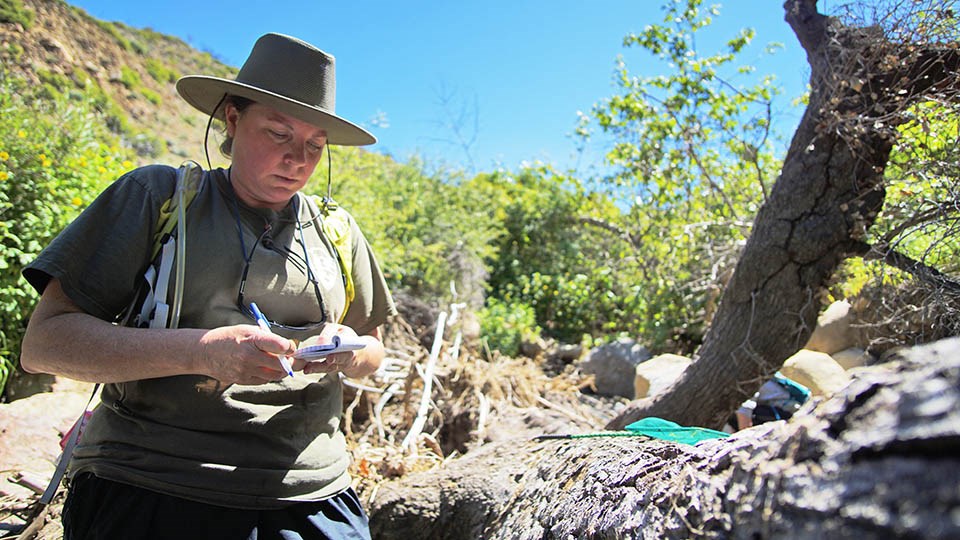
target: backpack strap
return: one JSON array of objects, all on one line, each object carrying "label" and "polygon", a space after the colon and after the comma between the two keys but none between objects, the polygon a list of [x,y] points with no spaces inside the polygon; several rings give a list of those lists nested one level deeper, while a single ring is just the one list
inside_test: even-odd
[{"label": "backpack strap", "polygon": [[161,205],[151,251],[151,263],[144,274],[143,291],[136,295],[122,324],[133,326],[156,328],[176,328],[179,323],[180,307],[182,300],[185,266],[186,240],[186,211],[202,188],[207,176],[195,161],[185,161],[177,171],[173,195]]},{"label": "backpack strap", "polygon": [[72,455],[73,450],[77,443],[82,430],[85,425],[88,411],[90,410],[90,404],[100,388],[99,382],[94,387],[81,415],[73,425],[69,432],[69,436],[62,452],[53,475],[40,499],[41,505],[46,505],[50,503],[57,491],[64,476]]},{"label": "backpack strap", "polygon": [[343,321],[351,303],[355,297],[355,287],[352,272],[353,255],[352,216],[332,199],[328,197],[320,197],[315,195],[311,197],[319,209],[320,213],[320,229],[333,246],[342,272],[345,290],[346,301],[344,310],[340,317],[338,323]]}]

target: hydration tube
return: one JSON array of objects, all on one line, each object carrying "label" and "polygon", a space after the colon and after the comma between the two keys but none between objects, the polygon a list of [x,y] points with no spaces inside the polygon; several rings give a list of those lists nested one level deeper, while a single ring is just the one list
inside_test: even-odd
[{"label": "hydration tube", "polygon": [[202,169],[195,161],[185,161],[178,170],[178,178],[176,195],[177,205],[177,227],[175,269],[175,278],[173,286],[173,299],[168,329],[178,327],[183,295],[183,287],[185,279],[186,233],[186,208],[185,191],[187,185],[197,185],[197,182],[191,182],[193,176],[203,174]]}]

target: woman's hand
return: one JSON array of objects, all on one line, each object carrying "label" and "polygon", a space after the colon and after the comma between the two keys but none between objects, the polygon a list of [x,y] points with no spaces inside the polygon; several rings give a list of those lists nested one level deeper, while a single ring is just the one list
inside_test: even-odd
[{"label": "woman's hand", "polygon": [[293,353],[295,349],[294,342],[281,336],[265,331],[254,325],[237,325],[208,330],[201,339],[201,350],[198,360],[198,371],[226,384],[256,385],[278,380],[287,376],[280,363],[278,355],[288,355]]},{"label": "woman's hand", "polygon": [[338,336],[345,341],[362,341],[367,345],[362,349],[338,353],[329,355],[321,361],[304,362],[299,359],[294,365],[295,370],[302,369],[304,374],[341,372],[348,377],[357,378],[371,374],[378,368],[385,353],[380,337],[380,328],[376,329],[368,335],[358,336],[351,327],[334,323],[326,324],[320,335],[313,340],[317,344],[330,344],[334,336]]}]

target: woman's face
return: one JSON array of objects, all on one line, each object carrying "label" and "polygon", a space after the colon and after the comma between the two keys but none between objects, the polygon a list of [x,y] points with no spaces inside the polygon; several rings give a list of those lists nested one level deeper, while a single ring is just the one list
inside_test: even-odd
[{"label": "woman's face", "polygon": [[282,210],[297,191],[304,187],[321,157],[326,141],[326,134],[324,130],[259,103],[252,103],[241,112],[232,104],[226,104],[225,115],[228,136],[233,137],[231,179],[233,187],[240,200],[250,207]]}]

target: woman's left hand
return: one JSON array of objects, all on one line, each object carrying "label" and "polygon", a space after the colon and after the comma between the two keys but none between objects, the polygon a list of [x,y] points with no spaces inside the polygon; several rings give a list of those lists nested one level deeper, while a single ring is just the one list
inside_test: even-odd
[{"label": "woman's left hand", "polygon": [[[302,368],[304,374],[319,373],[343,372],[347,377],[362,377],[376,371],[385,353],[380,338],[379,328],[369,335],[358,336],[352,327],[331,323],[325,326],[321,333],[315,340],[315,344],[326,344],[331,343],[334,336],[338,336],[345,341],[362,341],[367,345],[362,349],[338,353],[329,355],[322,361],[307,362]],[[301,367],[295,364],[294,369]]]}]

